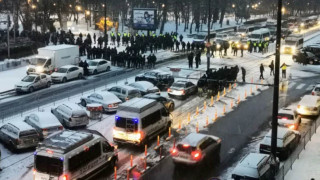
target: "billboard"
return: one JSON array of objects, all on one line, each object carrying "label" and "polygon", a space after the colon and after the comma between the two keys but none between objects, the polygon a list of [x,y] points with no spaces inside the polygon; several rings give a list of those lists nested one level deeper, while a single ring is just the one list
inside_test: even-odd
[{"label": "billboard", "polygon": [[133,9],[133,29],[138,30],[156,30],[156,20],[157,10],[155,9],[146,8],[142,9],[141,8],[139,9]]}]

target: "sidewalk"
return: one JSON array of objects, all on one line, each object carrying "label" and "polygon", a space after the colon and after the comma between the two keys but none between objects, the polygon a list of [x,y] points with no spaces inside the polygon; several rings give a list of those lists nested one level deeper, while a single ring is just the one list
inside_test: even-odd
[{"label": "sidewalk", "polygon": [[305,150],[301,151],[300,158],[295,161],[293,165],[291,170],[287,173],[284,179],[285,180],[291,180],[295,179],[302,180],[311,180],[309,179],[313,178],[316,180],[320,179],[320,171],[319,167],[320,163],[320,127],[317,128],[317,133],[316,133],[312,136],[311,140],[306,146]]}]

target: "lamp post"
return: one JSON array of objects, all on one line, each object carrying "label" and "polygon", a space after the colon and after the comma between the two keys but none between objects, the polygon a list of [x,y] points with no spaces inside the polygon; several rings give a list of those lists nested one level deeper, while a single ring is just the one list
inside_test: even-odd
[{"label": "lamp post", "polygon": [[35,20],[35,29],[37,32],[37,14],[36,10],[37,6],[33,4],[32,3],[31,7],[34,12]]},{"label": "lamp post", "polygon": [[104,23],[104,33],[106,37],[107,33],[107,0],[105,0],[104,9],[104,16],[105,14]]},{"label": "lamp post", "polygon": [[207,55],[206,53],[207,59],[207,70],[211,69],[210,68],[210,28],[211,12],[211,0],[208,0],[208,28],[207,43]]},{"label": "lamp post", "polygon": [[90,17],[90,12],[91,11],[87,10],[85,12],[87,24],[87,31],[89,31],[89,26],[88,21]]}]

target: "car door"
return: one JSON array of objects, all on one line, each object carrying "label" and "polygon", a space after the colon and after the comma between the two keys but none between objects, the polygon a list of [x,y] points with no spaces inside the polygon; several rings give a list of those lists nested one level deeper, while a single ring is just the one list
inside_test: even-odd
[{"label": "car door", "polygon": [[6,132],[8,132],[7,125],[3,125],[0,129],[0,137],[1,141],[6,143],[9,142],[9,138],[7,137],[9,137]]},{"label": "car door", "polygon": [[37,76],[34,81],[33,85],[35,89],[37,89],[41,88],[41,81],[40,76]]},{"label": "car door", "polygon": [[47,84],[47,76],[45,75],[40,75],[40,80],[41,78],[40,82],[41,80],[41,87],[45,87]]},{"label": "car door", "polygon": [[97,103],[102,104],[104,104],[103,99],[103,98],[100,94],[96,94],[96,97],[95,98]]},{"label": "car door", "polygon": [[71,67],[69,70],[69,75],[70,77],[68,78],[73,79],[77,78],[77,72],[78,68],[76,67]]},{"label": "car door", "polygon": [[103,61],[99,61],[97,68],[98,73],[99,72],[102,72],[103,70]]},{"label": "car door", "polygon": [[189,82],[188,81],[185,85],[185,90],[187,95],[188,95],[192,94],[192,84]]},{"label": "car door", "polygon": [[96,94],[91,94],[88,98],[89,101],[86,103],[97,103],[97,101]]}]

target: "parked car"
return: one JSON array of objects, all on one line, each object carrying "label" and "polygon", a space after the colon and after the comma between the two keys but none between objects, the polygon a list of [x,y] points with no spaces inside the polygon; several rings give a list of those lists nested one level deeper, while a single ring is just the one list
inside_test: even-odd
[{"label": "parked car", "polygon": [[[273,179],[273,173],[274,175],[273,168],[272,169],[273,164],[271,155],[265,154],[254,153],[250,153],[245,157],[243,158],[233,171],[232,175],[232,179],[237,180],[266,180]],[[279,166],[279,162],[277,159],[276,170],[278,170]]]},{"label": "parked car", "polygon": [[160,95],[161,94],[146,94],[148,95],[144,95],[143,98],[152,99],[158,101],[156,102],[160,102],[163,103],[166,108],[167,108],[169,112],[173,112],[174,108],[175,108],[175,104],[173,100]]},{"label": "parked car", "polygon": [[306,95],[304,96],[303,96],[298,104],[297,109],[298,114],[303,115],[305,115],[318,116],[320,111],[320,97],[318,96]]},{"label": "parked car", "polygon": [[101,59],[96,59],[88,61],[88,66],[89,64],[88,71],[89,69],[89,74],[97,74],[105,71],[109,71],[111,70],[111,66],[108,64],[107,60]]},{"label": "parked car", "polygon": [[217,137],[214,136],[197,133],[191,133],[179,142],[177,143],[176,147],[172,148],[170,151],[173,161],[176,165],[177,164],[196,165],[204,162],[205,161],[209,162],[220,163],[220,157],[221,139]]},{"label": "parked car", "polygon": [[180,81],[175,82],[168,90],[168,93],[169,97],[174,98],[176,98],[185,99],[191,95],[196,94],[198,89],[196,85],[192,83],[193,82],[178,80]]},{"label": "parked car", "polygon": [[89,124],[89,118],[85,110],[83,109],[78,105],[74,103],[64,103],[52,109],[51,110],[52,114],[54,114],[60,122],[62,124],[66,127],[70,128],[75,127],[80,127],[85,126]]},{"label": "parked car", "polygon": [[279,110],[278,115],[278,125],[281,126],[286,127],[290,129],[297,130],[300,124],[301,120],[301,118],[296,111],[290,108],[283,108]]},{"label": "parked car", "polygon": [[295,55],[292,56],[293,60],[294,61],[300,63],[313,64],[320,64],[320,59],[313,54],[313,53],[306,51],[301,50],[297,50]]},{"label": "parked car", "polygon": [[157,71],[149,71],[151,72],[147,72],[141,75],[139,75],[135,77],[135,81],[148,81],[155,85],[156,86],[161,90],[166,89],[171,86],[174,81],[174,77],[169,73]]},{"label": "parked car", "polygon": [[145,94],[160,92],[159,88],[155,86],[151,83],[147,81],[139,81],[129,84],[129,86],[133,87],[139,90],[142,96],[143,95],[147,95]]},{"label": "parked car", "polygon": [[24,149],[29,148],[35,147],[38,145],[39,139],[39,135],[35,129],[26,123],[22,121],[21,122],[7,123],[1,126],[0,131],[0,140],[14,150]]},{"label": "parked car", "polygon": [[86,97],[82,97],[81,100],[81,105],[86,108],[87,104],[97,103],[102,105],[103,107],[103,111],[111,113],[112,112],[116,112],[118,108],[118,105],[122,102],[117,96],[112,93],[107,91],[103,91],[102,93],[94,93]]},{"label": "parked car", "polygon": [[15,85],[15,91],[18,93],[23,92],[27,92],[31,93],[36,90],[39,89],[47,87],[48,88],[50,87],[52,83],[51,76],[44,74],[31,74],[26,76],[20,81],[20,82]]},{"label": "parked car", "polygon": [[84,72],[83,68],[81,67],[76,66],[72,65],[67,65],[59,68],[55,72],[51,74],[52,81],[55,82],[60,82],[64,83],[70,80],[75,79],[82,79]]},{"label": "parked car", "polygon": [[108,90],[109,92],[114,94],[115,95],[123,102],[127,101],[136,97],[141,97],[141,94],[139,90],[130,86],[124,85],[121,86],[119,85],[113,87]]},{"label": "parked car", "polygon": [[320,96],[320,84],[317,84],[317,86],[316,84],[312,90],[311,94],[316,96]]},{"label": "parked car", "polygon": [[[299,144],[300,138],[301,136],[299,132],[287,128],[279,127],[278,126],[277,141],[277,158],[278,156],[280,160],[283,160],[289,157],[290,155],[297,146]],[[272,130],[270,130],[266,136],[264,138],[260,144],[260,148],[259,149],[260,153],[270,154],[271,150],[271,134]]]},{"label": "parked car", "polygon": [[24,122],[25,122],[31,126],[36,129],[40,136],[40,139],[44,139],[49,136],[49,135],[58,131],[63,130],[63,126],[62,125],[59,121],[52,113],[48,112],[36,112],[38,113],[33,113],[25,117]]}]

